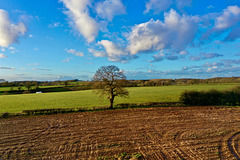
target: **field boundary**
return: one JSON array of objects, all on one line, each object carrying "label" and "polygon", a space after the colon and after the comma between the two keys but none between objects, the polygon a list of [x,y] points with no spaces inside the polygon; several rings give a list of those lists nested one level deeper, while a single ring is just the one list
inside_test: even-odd
[{"label": "field boundary", "polygon": [[99,106],[90,108],[86,107],[76,108],[59,108],[51,109],[53,108],[47,109],[42,109],[28,110],[24,110],[20,113],[11,113],[7,112],[0,114],[0,118],[5,118],[22,116],[26,116],[43,115],[62,114],[66,113],[83,112],[99,111],[110,110],[121,109],[140,108],[159,107],[181,107],[185,106],[183,103],[179,102],[149,102],[147,103],[124,103],[116,104],[114,108],[113,109],[109,109],[109,106]]}]

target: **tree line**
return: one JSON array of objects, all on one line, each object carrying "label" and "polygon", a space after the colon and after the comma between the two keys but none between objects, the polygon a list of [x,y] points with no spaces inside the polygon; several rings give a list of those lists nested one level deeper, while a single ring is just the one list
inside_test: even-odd
[{"label": "tree line", "polygon": [[[190,85],[199,84],[218,83],[240,83],[240,77],[216,77],[218,78],[202,79],[160,79],[140,80],[126,80],[124,84],[123,83],[124,87],[134,87],[153,86],[160,86],[179,85]],[[76,79],[72,80],[60,81],[61,80],[55,81],[16,81],[10,82],[3,79],[1,79],[0,83],[0,87],[12,87],[25,86],[30,84],[32,86],[51,86],[62,85],[66,87],[71,86],[77,88],[75,87],[79,85],[75,82],[82,82],[82,86],[84,85],[89,87],[87,88],[91,89],[92,88],[94,84],[90,81],[83,81]]]}]

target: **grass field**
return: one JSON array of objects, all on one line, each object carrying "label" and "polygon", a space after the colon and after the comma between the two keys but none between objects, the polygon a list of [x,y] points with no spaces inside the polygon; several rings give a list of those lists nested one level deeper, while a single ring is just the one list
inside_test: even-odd
[{"label": "grass field", "polygon": [[[99,97],[92,90],[88,90],[84,91],[64,92],[36,94],[5,95],[0,95],[0,113],[8,112],[13,113],[17,113],[23,111],[21,110],[38,109],[63,108],[86,107],[101,106],[108,105],[109,101],[104,97]],[[230,89],[236,86],[238,84],[199,84],[201,85],[178,86],[173,86],[151,87],[140,87],[128,88],[129,92],[129,98],[116,98],[115,104],[120,103],[133,103],[156,102],[171,102],[178,101],[181,93],[186,90],[208,90],[212,89],[223,90]]]}]

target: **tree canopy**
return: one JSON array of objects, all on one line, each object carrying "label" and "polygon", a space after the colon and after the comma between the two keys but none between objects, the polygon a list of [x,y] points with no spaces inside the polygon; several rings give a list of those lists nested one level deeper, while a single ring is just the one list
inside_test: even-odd
[{"label": "tree canopy", "polygon": [[126,83],[126,77],[122,71],[117,67],[113,65],[109,65],[111,66],[103,66],[98,69],[95,74],[93,78],[94,83],[94,87],[96,90],[97,94],[104,95],[108,96],[108,98],[110,101],[110,108],[114,108],[113,107],[114,98],[118,96],[128,96],[128,94],[129,94],[127,90],[123,88],[124,83]]}]

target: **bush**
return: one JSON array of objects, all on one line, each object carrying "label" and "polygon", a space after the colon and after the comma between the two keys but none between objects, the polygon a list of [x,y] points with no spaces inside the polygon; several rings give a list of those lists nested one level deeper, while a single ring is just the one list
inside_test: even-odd
[{"label": "bush", "polygon": [[2,118],[6,118],[10,117],[10,113],[7,112],[3,113],[0,117]]},{"label": "bush", "polygon": [[180,99],[181,102],[186,105],[193,106],[198,106],[196,105],[203,106],[211,105],[213,106],[222,105],[226,105],[233,106],[240,105],[240,87],[236,88],[232,89],[234,90],[224,91],[211,90],[209,91],[186,91],[181,94]]}]

